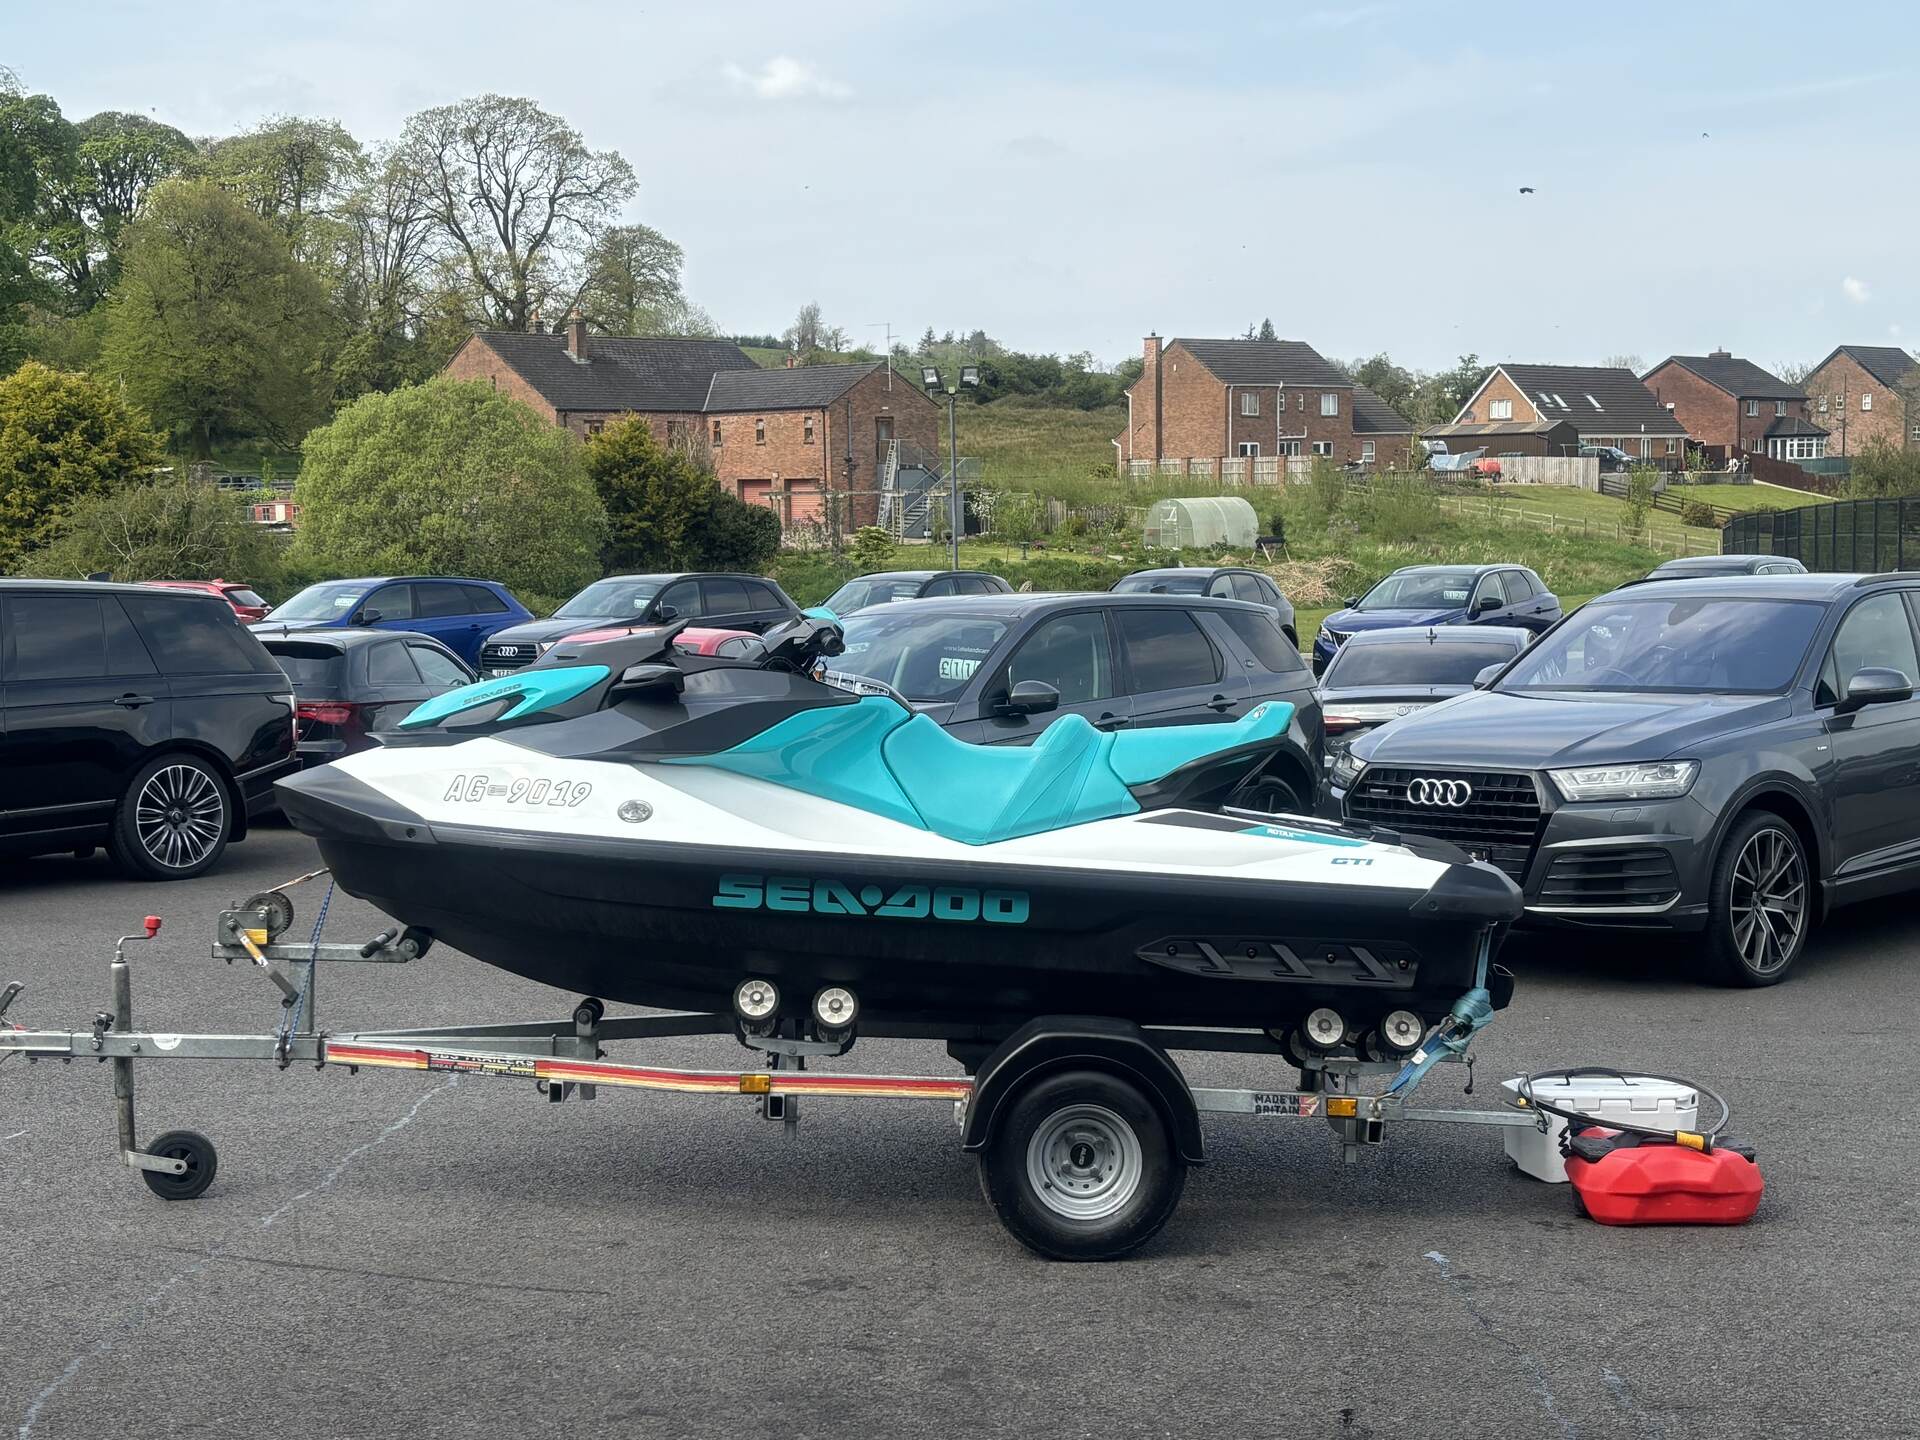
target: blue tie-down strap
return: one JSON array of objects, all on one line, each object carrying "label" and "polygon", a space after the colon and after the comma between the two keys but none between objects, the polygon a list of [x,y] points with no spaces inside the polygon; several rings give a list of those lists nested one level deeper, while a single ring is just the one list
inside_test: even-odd
[{"label": "blue tie-down strap", "polygon": [[449,718],[497,702],[513,699],[517,702],[497,718],[504,720],[518,719],[575,698],[608,679],[611,670],[603,664],[535,670],[467,686],[427,700],[401,720],[399,728],[410,729],[433,725]]},{"label": "blue tie-down strap", "polygon": [[1384,1093],[1396,1096],[1410,1092],[1432,1067],[1448,1057],[1464,1054],[1475,1035],[1492,1020],[1496,1012],[1487,982],[1491,957],[1492,937],[1488,934],[1481,939],[1474,986],[1457,998],[1448,1016],[1408,1059]]}]

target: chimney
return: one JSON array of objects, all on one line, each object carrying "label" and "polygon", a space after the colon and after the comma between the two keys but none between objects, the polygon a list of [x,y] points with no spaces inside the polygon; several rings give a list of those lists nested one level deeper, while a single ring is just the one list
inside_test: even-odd
[{"label": "chimney", "polygon": [[569,316],[567,329],[566,351],[576,363],[586,363],[588,359],[587,350],[587,331],[586,324],[576,311]]},{"label": "chimney", "polygon": [[1157,462],[1162,458],[1162,367],[1161,338],[1154,332],[1144,338],[1144,363],[1143,376],[1147,379],[1150,390],[1149,400],[1152,430],[1149,458]]},{"label": "chimney", "polygon": [[1722,348],[1710,352],[1707,358],[1717,360],[1724,360],[1732,358],[1730,352]]},{"label": "chimney", "polygon": [[790,350],[785,357],[785,368],[791,369],[797,367],[797,355]]}]

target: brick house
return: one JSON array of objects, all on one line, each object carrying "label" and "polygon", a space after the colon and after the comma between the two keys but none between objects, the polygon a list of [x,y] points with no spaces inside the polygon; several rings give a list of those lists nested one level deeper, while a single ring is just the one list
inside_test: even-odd
[{"label": "brick house", "polygon": [[1144,340],[1144,371],[1128,391],[1128,427],[1114,440],[1121,469],[1212,466],[1215,460],[1240,462],[1320,455],[1339,463],[1404,464],[1412,444],[1413,424],[1303,342],[1173,338],[1167,342],[1152,334]]},{"label": "brick house", "polygon": [[1694,441],[1705,446],[1762,454],[1782,460],[1818,459],[1825,455],[1828,432],[1809,418],[1807,393],[1800,387],[1773,375],[1754,363],[1719,349],[1703,356],[1672,355],[1648,371],[1641,381],[1663,405],[1668,405]]},{"label": "brick house", "polygon": [[1803,382],[1813,420],[1829,432],[1827,455],[1848,457],[1876,440],[1898,448],[1920,448],[1920,363],[1901,347],[1840,345],[1816,367]]},{"label": "brick house", "polygon": [[1505,363],[1495,367],[1454,418],[1454,425],[1523,421],[1572,423],[1582,446],[1614,446],[1632,456],[1657,461],[1682,458],[1690,435],[1671,407],[1658,400],[1631,370],[1621,367],[1596,367]]},{"label": "brick house", "polygon": [[938,445],[938,406],[881,362],[763,369],[731,342],[697,338],[637,338],[590,335],[577,320],[562,333],[475,332],[442,371],[451,378],[488,381],[581,436],[597,432],[611,419],[638,414],[665,443],[698,447],[709,455],[722,488],[750,502],[770,504],[787,523],[820,519],[828,494],[850,496],[843,517],[852,527],[875,522],[881,469],[892,441],[933,452]]}]

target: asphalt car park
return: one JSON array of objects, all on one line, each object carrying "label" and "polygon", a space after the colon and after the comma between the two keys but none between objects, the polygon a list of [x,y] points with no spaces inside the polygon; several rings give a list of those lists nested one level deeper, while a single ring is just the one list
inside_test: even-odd
[{"label": "asphalt car park", "polygon": [[[1920,1397],[1907,1382],[1920,1285],[1910,1161],[1919,1125],[1888,1087],[1920,994],[1920,920],[1896,900],[1843,911],[1785,985],[1743,992],[1699,987],[1665,945],[1517,937],[1503,956],[1520,974],[1516,1002],[1479,1038],[1476,1095],[1453,1066],[1428,1081],[1431,1102],[1488,1106],[1503,1075],[1591,1060],[1687,1074],[1728,1093],[1770,1185],[1755,1222],[1738,1229],[1605,1229],[1575,1215],[1569,1193],[1516,1175],[1491,1131],[1407,1125],[1349,1167],[1318,1121],[1209,1120],[1210,1165],[1193,1173],[1176,1222],[1129,1262],[1051,1266],[1017,1247],[982,1204],[945,1107],[813,1100],[792,1139],[734,1098],[617,1095],[555,1106],[513,1081],[214,1063],[143,1068],[140,1131],[197,1126],[221,1145],[220,1178],[199,1201],[162,1203],[116,1160],[104,1066],[0,1065],[0,1215],[5,1215],[7,1308],[0,1413],[27,1440],[126,1433],[328,1436],[604,1433],[840,1435],[950,1433],[933,1415],[983,1434],[1230,1433],[1294,1437],[1907,1435],[1920,1431]],[[133,949],[142,1027],[267,1029],[278,1017],[277,993],[257,975],[207,958],[212,915],[225,902],[313,867],[310,842],[269,823],[206,877],[167,885],[129,885],[101,859],[48,858],[0,865],[0,978],[27,982],[9,1020],[83,1026],[104,1005],[112,941],[152,911],[167,919],[159,940]],[[335,967],[323,1004],[336,1027],[560,1017],[570,1000],[440,948],[413,965]],[[956,1074],[935,1043],[864,1041],[839,1067]],[[1249,1057],[1181,1056],[1196,1085],[1251,1085],[1278,1078]],[[725,1067],[741,1057],[728,1041],[663,1044],[662,1062]],[[326,936],[371,936],[382,917],[336,895]],[[298,889],[303,937],[321,896]]]}]

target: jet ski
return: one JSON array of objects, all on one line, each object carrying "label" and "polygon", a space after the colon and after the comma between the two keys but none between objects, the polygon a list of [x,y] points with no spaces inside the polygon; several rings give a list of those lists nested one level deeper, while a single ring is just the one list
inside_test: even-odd
[{"label": "jet ski", "polygon": [[820,611],[768,632],[746,657],[698,657],[674,649],[676,626],[564,641],[531,667],[429,700],[372,749],[280,781],[277,796],[292,824],[315,839],[340,888],[488,964],[577,994],[644,1006],[735,1015],[758,1033],[831,1035],[885,1022],[894,1034],[1001,1035],[1040,1014],[1098,1015],[1162,1026],[1245,1029],[1403,1055],[1487,976],[1489,955],[1521,910],[1520,893],[1502,872],[1443,842],[1219,808],[1287,730],[1292,707],[1271,701],[1236,721],[1103,733],[1075,714],[1057,717],[1028,747],[960,742],[883,685],[825,681],[842,646],[837,622]]}]

